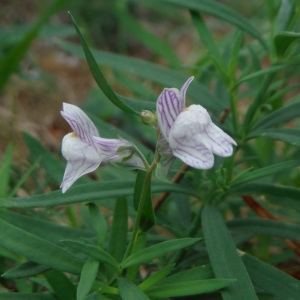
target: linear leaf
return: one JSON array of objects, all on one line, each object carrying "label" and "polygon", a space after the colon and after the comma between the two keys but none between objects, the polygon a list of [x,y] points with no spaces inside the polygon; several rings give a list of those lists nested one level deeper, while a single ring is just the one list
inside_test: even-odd
[{"label": "linear leaf", "polygon": [[264,262],[263,262],[248,254],[242,253],[241,257],[248,271],[252,281],[255,286],[275,296],[275,298],[282,299],[298,300],[300,291],[300,281],[274,267]]},{"label": "linear leaf", "polygon": [[117,262],[121,262],[121,261],[124,256],[126,249],[127,237],[128,217],[127,200],[124,196],[117,199],[116,204],[114,211],[113,218],[113,222],[111,228],[111,233],[109,242],[108,251],[116,260]]},{"label": "linear leaf", "polygon": [[85,254],[101,262],[106,263],[113,267],[118,269],[118,264],[117,262],[109,253],[94,245],[68,240],[63,240],[62,242],[66,245],[75,250],[78,252]]},{"label": "linear leaf", "polygon": [[274,39],[274,43],[276,51],[278,55],[279,56],[283,56],[291,44],[296,41],[300,39],[300,33],[296,32],[285,31],[277,34]]},{"label": "linear leaf", "polygon": [[45,271],[44,275],[51,286],[60,300],[68,299],[69,300],[75,300],[76,298],[76,291],[74,286],[71,282],[69,278],[63,273],[59,271],[55,270],[50,270],[46,272]]},{"label": "linear leaf", "polygon": [[264,131],[260,134],[260,136],[273,139],[276,140],[282,141],[296,146],[300,146],[300,129],[290,128],[279,128],[275,129],[268,129]]},{"label": "linear leaf", "polygon": [[258,31],[241,15],[227,6],[219,2],[211,0],[200,0],[202,1],[194,0],[187,0],[183,1],[179,0],[165,0],[166,3],[170,3],[182,7],[202,12],[208,14],[212,15],[227,22],[232,24],[237,27],[251,35],[255,38],[267,49],[268,49],[267,45]]},{"label": "linear leaf", "polygon": [[202,211],[202,227],[206,246],[212,267],[216,278],[221,278],[236,279],[238,280],[227,288],[221,291],[223,300],[258,299],[256,295],[252,284],[246,269],[238,254],[237,250],[233,241],[220,214],[216,208],[211,206],[205,205]]},{"label": "linear leaf", "polygon": [[300,225],[290,223],[271,220],[268,220],[256,218],[247,218],[245,219],[237,219],[229,221],[225,224],[230,228],[228,229],[236,231],[241,231],[245,233],[251,233],[254,235],[266,235],[275,237],[279,237],[285,239],[300,241]]},{"label": "linear leaf", "polygon": [[48,241],[19,228],[12,225],[0,218],[0,235],[1,245],[6,248],[11,250],[25,257],[30,260],[46,266],[48,266],[58,270],[64,271],[76,274],[79,274],[83,263],[80,259],[71,253],[60,247]]},{"label": "linear leaf", "polygon": [[71,14],[69,12],[69,15],[75,27],[77,34],[80,39],[85,55],[88,64],[91,72],[95,80],[99,87],[111,102],[124,111],[129,113],[138,114],[138,112],[133,111],[130,107],[126,105],[121,101],[108,84],[96,61],[85,40],[81,33],[77,24],[75,20]]},{"label": "linear leaf", "polygon": [[[111,181],[96,182],[72,187],[66,194],[62,194],[60,190],[45,194],[24,197],[1,199],[0,203],[0,207],[13,208],[28,208],[45,207],[75,203],[95,201],[102,200],[107,201],[108,199],[125,196],[130,196],[133,194],[134,180],[109,180]],[[183,193],[185,194],[197,196],[198,195],[192,188],[178,184],[172,184],[160,182],[152,182],[152,193],[169,192]]]},{"label": "linear leaf", "polygon": [[[163,86],[180,88],[186,80],[187,76],[173,70],[168,69],[162,66],[139,59],[92,49],[95,59],[100,65],[104,65],[127,73],[136,75],[142,78],[144,78],[163,85]],[[205,86],[194,80],[187,91],[187,95],[191,97],[196,103],[199,103],[204,106],[209,110],[218,112],[222,111],[224,107],[220,107],[218,99],[212,94],[208,90]],[[58,39],[57,44],[66,51],[79,57],[84,58],[84,55],[81,47]]]},{"label": "linear leaf", "polygon": [[79,239],[92,237],[93,233],[89,231],[63,226],[47,221],[41,219],[23,215],[20,213],[8,211],[0,211],[0,218],[5,221],[12,225],[22,229],[35,235],[45,239],[53,243],[59,243],[63,239]]},{"label": "linear leaf", "polygon": [[177,283],[160,284],[151,288],[147,291],[147,295],[152,298],[163,298],[174,297],[194,295],[207,293],[214,292],[229,286],[237,280],[231,279],[207,279],[205,280],[194,280]]},{"label": "linear leaf", "polygon": [[99,261],[97,261],[92,258],[88,258],[83,267],[81,272],[80,279],[77,289],[77,295],[76,300],[84,300],[88,294],[92,287],[98,271],[99,265]]},{"label": "linear leaf", "polygon": [[136,252],[132,255],[127,258],[122,264],[122,267],[125,268],[135,265],[150,261],[155,258],[159,257],[168,253],[172,251],[175,251],[192,245],[201,240],[202,239],[196,238],[184,238],[180,239],[176,239],[163,242],[160,243],[146,248]]},{"label": "linear leaf", "polygon": [[273,175],[279,172],[282,172],[298,166],[300,165],[300,160],[292,160],[290,161],[289,161],[278,163],[265,167],[259,169],[251,172],[244,173],[243,175],[233,179],[230,184],[231,187],[259,179],[264,177]]},{"label": "linear leaf", "polygon": [[255,195],[263,195],[267,196],[267,200],[282,206],[300,211],[300,201],[299,203],[300,195],[300,189],[287,186],[270,184],[264,183],[254,182],[256,183],[251,183],[240,185],[234,187],[229,191],[232,193],[236,193],[240,195],[250,194]]},{"label": "linear leaf", "polygon": [[126,279],[122,278],[118,279],[118,286],[121,299],[127,300],[131,299],[138,300],[149,300],[149,298],[145,295],[141,289],[132,282]]},{"label": "linear leaf", "polygon": [[49,267],[30,261],[28,261],[11,269],[7,271],[3,274],[1,276],[8,279],[28,278],[42,273],[50,269]]},{"label": "linear leaf", "polygon": [[299,101],[292,103],[285,106],[279,109],[278,109],[264,117],[263,117],[254,125],[253,130],[250,134],[249,138],[253,136],[257,136],[261,131],[266,129],[289,121],[300,116],[300,101]]},{"label": "linear leaf", "polygon": [[43,293],[18,293],[14,292],[8,293],[5,292],[1,293],[0,291],[0,299],[7,300],[57,300],[57,297],[52,293],[47,293],[49,292]]}]

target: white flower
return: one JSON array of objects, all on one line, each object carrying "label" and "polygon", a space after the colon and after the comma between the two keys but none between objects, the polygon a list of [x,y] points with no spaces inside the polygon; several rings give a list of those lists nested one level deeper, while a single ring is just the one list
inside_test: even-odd
[{"label": "white flower", "polygon": [[233,152],[233,145],[237,145],[235,141],[226,133],[213,123],[206,109],[199,105],[192,105],[187,108],[185,106],[185,95],[188,87],[194,77],[190,77],[183,86],[180,91],[175,88],[165,88],[158,98],[157,103],[157,117],[162,137],[159,142],[160,146],[160,153],[162,154],[164,167],[168,169],[173,161],[174,156],[180,158],[183,162],[192,167],[199,169],[207,169],[212,168],[214,161],[213,153],[223,157],[231,156]]},{"label": "white flower", "polygon": [[74,132],[68,134],[63,138],[62,145],[62,155],[68,160],[61,187],[64,194],[76,180],[82,176],[97,169],[102,162],[120,162],[139,167],[144,167],[144,166],[140,158],[132,155],[131,146],[129,141],[117,139],[106,139],[100,137],[98,131],[93,123],[85,113],[79,108],[71,104],[63,103],[63,111],[60,111],[62,115],[72,128]]}]

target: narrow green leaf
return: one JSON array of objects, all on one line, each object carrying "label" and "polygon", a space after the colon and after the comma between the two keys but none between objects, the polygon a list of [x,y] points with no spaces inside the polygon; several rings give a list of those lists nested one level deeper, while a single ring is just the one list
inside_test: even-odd
[{"label": "narrow green leaf", "polygon": [[46,272],[45,271],[44,275],[51,286],[60,300],[70,299],[71,300],[76,299],[76,291],[74,286],[71,282],[69,278],[63,273],[59,271],[54,270],[50,270]]},{"label": "narrow green leaf", "polygon": [[108,228],[106,221],[102,213],[101,214],[101,210],[96,204],[92,203],[89,203],[88,205],[92,223],[95,231],[97,233],[98,241],[99,246],[101,247],[104,245]]},{"label": "narrow green leaf", "polygon": [[271,138],[272,139],[282,141],[296,146],[300,146],[300,129],[290,128],[278,128],[276,129],[269,129],[265,131],[263,131],[260,135],[263,137]]},{"label": "narrow green leaf", "polygon": [[300,282],[296,279],[280,270],[264,262],[263,262],[248,254],[242,253],[241,257],[248,271],[252,281],[255,286],[273,295],[278,299],[292,299],[296,300],[299,298],[300,290]]},{"label": "narrow green leaf", "polygon": [[225,83],[229,83],[229,79],[226,73],[227,69],[223,59],[220,53],[218,48],[215,43],[203,19],[200,14],[196,11],[191,10],[190,13],[194,24],[203,43],[209,52],[209,55],[212,59],[213,57],[212,61],[217,69],[218,69]]},{"label": "narrow green leaf", "polygon": [[113,221],[109,243],[108,250],[111,256],[113,256],[117,262],[121,262],[126,250],[127,237],[128,225],[128,215],[127,200],[124,196],[117,199],[113,217]]},{"label": "narrow green leaf", "polygon": [[236,231],[241,231],[245,233],[250,233],[254,235],[265,235],[287,239],[299,241],[300,239],[300,225],[284,222],[254,218],[248,218],[244,219],[237,219],[229,221],[225,224],[230,228],[228,229]]},{"label": "narrow green leaf", "polygon": [[239,30],[234,34],[233,39],[233,43],[232,49],[230,53],[231,58],[230,59],[228,69],[229,77],[233,79],[235,78],[237,72],[237,68],[239,59],[239,54],[242,46],[243,36],[243,32]]},{"label": "narrow green leaf", "polygon": [[0,211],[0,218],[10,224],[26,231],[49,241],[50,242],[58,244],[62,239],[74,239],[76,240],[84,238],[89,238],[93,236],[92,232],[85,230],[63,226],[41,219],[29,216],[25,216],[20,213],[9,211]]},{"label": "narrow green leaf", "polygon": [[[186,80],[187,76],[180,73],[152,63],[143,60],[111,53],[97,50],[92,50],[97,63],[131,74],[162,84],[163,86],[180,88]],[[225,108],[220,105],[218,99],[212,94],[208,90],[205,86],[194,80],[187,91],[187,95],[191,97],[196,103],[199,103],[204,106],[209,110],[213,112],[220,112]],[[81,47],[64,41],[58,40],[57,43],[60,47],[66,51],[79,57],[84,58]]]},{"label": "narrow green leaf", "polygon": [[212,267],[216,278],[238,279],[238,280],[227,288],[221,291],[223,300],[258,299],[256,295],[250,279],[245,267],[238,254],[237,250],[233,241],[219,212],[213,206],[205,205],[202,211],[202,227],[206,246]]},{"label": "narrow green leaf", "polygon": [[296,32],[284,31],[286,32],[281,32],[276,35],[274,39],[275,48],[278,56],[283,56],[286,52],[291,44],[296,41],[299,40],[300,36],[300,33]]},{"label": "narrow green leaf", "polygon": [[279,205],[282,206],[300,211],[300,201],[299,203],[300,195],[300,189],[286,186],[270,184],[262,183],[254,182],[256,183],[250,183],[236,186],[232,188],[231,193],[236,193],[240,195],[250,194],[255,195],[263,195],[267,196],[267,200]]},{"label": "narrow green leaf", "polygon": [[165,2],[180,6],[180,7],[184,7],[189,9],[198,11],[215,16],[216,17],[230,23],[251,35],[255,38],[267,49],[268,48],[265,42],[260,34],[244,17],[233,10],[229,7],[219,2],[212,0],[200,0],[202,1],[194,0],[187,0],[183,1],[179,0],[165,0]]},{"label": "narrow green leaf", "polygon": [[69,12],[69,15],[73,23],[77,33],[82,45],[85,55],[88,64],[91,72],[95,80],[99,87],[111,102],[124,111],[130,113],[134,114],[138,114],[140,113],[134,111],[128,106],[123,103],[114,92],[108,84],[96,61],[85,40],[81,33],[77,24],[75,20],[71,14]]},{"label": "narrow green leaf", "polygon": [[118,263],[109,253],[94,245],[68,240],[64,240],[61,242],[67,246],[80,253],[86,254],[86,255],[91,257],[99,261],[107,264],[114,267],[114,268],[118,269]]},{"label": "narrow green leaf", "polygon": [[47,293],[22,293],[10,292],[12,293],[4,292],[0,292],[0,299],[3,300],[57,300],[57,298],[54,294],[46,292]]},{"label": "narrow green leaf", "polygon": [[150,261],[155,258],[157,258],[166,254],[170,252],[178,250],[192,245],[201,240],[202,239],[196,238],[184,238],[180,239],[176,239],[163,242],[160,243],[153,246],[148,247],[137,252],[130,256],[122,263],[122,267],[125,268],[135,265]]},{"label": "narrow green leaf", "polygon": [[30,261],[28,261],[11,269],[7,271],[3,274],[1,276],[8,279],[28,278],[42,273],[50,269],[49,268],[49,267]]},{"label": "narrow green leaf", "polygon": [[80,259],[71,253],[60,247],[28,232],[12,225],[0,218],[0,238],[2,246],[15,252],[25,257],[30,260],[43,265],[51,267],[55,269],[72,273],[79,274],[83,263]]},{"label": "narrow green leaf", "polygon": [[145,184],[149,184],[146,193],[146,197],[144,205],[140,222],[140,228],[145,232],[146,232],[152,228],[156,222],[152,201],[151,186],[151,181],[150,183],[146,183],[146,179],[147,175],[146,171],[140,170],[137,175],[134,190],[134,207],[136,211],[138,210],[139,202],[142,195]]},{"label": "narrow green leaf", "polygon": [[238,80],[237,84],[236,82],[236,87],[240,85],[241,83],[249,81],[253,79],[255,79],[259,78],[268,74],[273,74],[280,71],[284,70],[288,68],[295,67],[298,65],[296,64],[282,64],[280,65],[274,65],[270,67],[254,72],[253,72],[249,75],[244,76]]},{"label": "narrow green leaf", "polygon": [[12,152],[13,150],[12,145],[9,145],[3,155],[0,167],[0,198],[7,197],[8,193],[9,185],[10,174],[11,168],[12,156]]},{"label": "narrow green leaf", "polygon": [[96,278],[99,267],[99,261],[97,261],[92,258],[88,258],[83,267],[81,272],[80,279],[77,289],[77,296],[76,300],[85,300],[88,295],[88,294],[91,289]]},{"label": "narrow green leaf", "polygon": [[234,177],[230,184],[231,187],[259,179],[265,177],[273,175],[280,172],[283,172],[292,168],[296,167],[300,165],[300,160],[290,160],[292,161],[281,162],[283,163],[278,163],[265,167],[259,169],[251,172],[246,173],[242,176],[237,177],[236,180]]},{"label": "narrow green leaf", "polygon": [[170,284],[183,283],[187,281],[210,279],[214,278],[214,274],[211,266],[209,265],[205,265],[203,266],[197,267],[186,270],[173,274],[159,282],[158,285],[163,284]]},{"label": "narrow green leaf", "polygon": [[149,300],[149,298],[143,293],[141,289],[132,282],[127,280],[123,278],[119,278],[121,279],[118,279],[118,286],[120,295],[122,300],[127,300],[131,299],[138,300]]},{"label": "narrow green leaf", "polygon": [[164,298],[171,297],[188,296],[193,295],[204,294],[220,290],[233,284],[237,280],[231,279],[209,279],[205,280],[197,280],[187,281],[180,283],[175,283],[161,284],[157,286],[152,287],[147,291],[147,295],[152,298]]},{"label": "narrow green leaf", "polygon": [[289,121],[300,116],[300,101],[296,101],[298,102],[291,103],[279,109],[278,109],[264,117],[260,118],[260,120],[254,125],[253,130],[250,134],[248,138],[259,135],[262,131],[266,129]]},{"label": "narrow green leaf", "polygon": [[176,264],[171,264],[173,265],[166,266],[159,270],[155,273],[151,275],[142,282],[139,286],[139,288],[143,291],[145,291],[150,288],[155,284],[162,280],[163,279],[174,269],[175,265]]},{"label": "narrow green leaf", "polygon": [[[72,187],[66,194],[62,194],[60,190],[45,194],[24,197],[1,199],[0,203],[0,207],[13,208],[32,208],[53,206],[60,205],[83,202],[98,201],[103,200],[103,205],[107,205],[106,203],[108,199],[125,196],[132,196],[133,192],[134,182],[133,180],[113,180],[109,181],[106,181],[80,185]],[[152,182],[152,193],[169,192],[183,193],[197,197],[198,195],[192,188],[178,184],[173,184],[161,182]]]},{"label": "narrow green leaf", "polygon": [[168,61],[175,67],[181,65],[180,61],[174,52],[174,51],[169,45],[169,44],[159,38],[147,30],[128,13],[123,11],[118,12],[118,16],[122,22],[122,26],[127,29],[130,34],[136,37],[139,41],[145,45],[150,49],[156,53],[163,57]]}]

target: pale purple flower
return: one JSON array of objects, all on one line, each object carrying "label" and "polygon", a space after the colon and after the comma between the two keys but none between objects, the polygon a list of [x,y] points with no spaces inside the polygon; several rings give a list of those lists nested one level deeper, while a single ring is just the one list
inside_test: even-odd
[{"label": "pale purple flower", "polygon": [[199,169],[207,169],[212,168],[214,161],[214,157],[213,153],[220,156],[225,157],[231,156],[233,152],[233,145],[237,145],[233,139],[221,129],[213,123],[206,109],[200,105],[192,105],[186,108],[185,101],[186,90],[195,77],[190,77],[184,84],[180,91],[175,88],[165,88],[158,98],[157,103],[157,115],[158,123],[162,136],[159,142],[160,152],[163,158],[163,165],[165,169],[168,169],[174,160],[174,156],[180,159],[189,166]]},{"label": "pale purple flower", "polygon": [[145,167],[139,157],[132,155],[132,147],[131,143],[125,140],[117,139],[106,139],[100,137],[98,131],[93,123],[85,113],[81,109],[74,105],[63,103],[63,111],[60,111],[62,115],[72,128],[74,132],[68,134],[63,138],[62,145],[62,153],[67,161],[67,164],[61,187],[64,194],[78,178],[97,169],[102,162],[120,162],[138,167]]}]

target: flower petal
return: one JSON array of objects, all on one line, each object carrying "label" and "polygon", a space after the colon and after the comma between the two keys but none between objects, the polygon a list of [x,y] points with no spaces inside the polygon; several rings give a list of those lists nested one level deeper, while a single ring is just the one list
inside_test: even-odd
[{"label": "flower petal", "polygon": [[235,141],[227,134],[221,129],[217,126],[211,122],[205,129],[202,139],[203,144],[214,153],[220,156],[225,157],[231,156],[233,152],[233,148],[232,145],[237,145]]},{"label": "flower petal", "polygon": [[170,129],[177,117],[180,113],[183,108],[182,104],[180,100],[180,93],[178,89],[172,88],[165,88],[158,98],[156,107],[158,122],[161,131],[163,135],[167,140],[168,138]]},{"label": "flower petal", "polygon": [[67,162],[67,166],[65,172],[61,187],[64,194],[69,188],[77,179],[86,174],[95,170],[101,164],[102,158],[94,148],[83,141],[74,133],[70,133],[65,136],[62,143],[62,155],[66,158]]},{"label": "flower petal", "polygon": [[78,107],[74,105],[66,103],[63,103],[63,111],[61,111],[61,114],[69,124],[73,130],[80,138],[81,139],[90,145],[94,145],[93,141],[92,136],[98,137],[99,135],[97,128],[95,126],[88,116]]},{"label": "flower petal", "polygon": [[173,150],[173,154],[180,159],[185,163],[188,165],[197,169],[211,169],[214,163],[214,157],[212,153],[207,148],[202,145],[193,145],[195,146],[187,145],[177,145]]},{"label": "flower petal", "polygon": [[180,91],[180,97],[179,97],[183,108],[184,106],[185,108],[185,103],[186,93],[187,89],[192,81],[193,81],[194,77],[193,76],[191,77],[185,82]]}]

